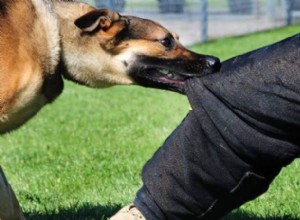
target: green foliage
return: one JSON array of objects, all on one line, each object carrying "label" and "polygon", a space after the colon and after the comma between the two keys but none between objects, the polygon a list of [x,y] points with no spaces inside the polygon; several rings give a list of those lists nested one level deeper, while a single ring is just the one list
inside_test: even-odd
[{"label": "green foliage", "polygon": [[[0,157],[1,163],[19,199],[28,219],[104,219],[112,214],[121,207],[131,202],[141,184],[140,175],[143,164],[147,161],[163,142],[170,132],[179,124],[189,109],[189,104],[184,96],[169,92],[135,87],[116,87],[100,90],[93,90],[66,82],[65,91],[59,99],[52,104],[46,107],[33,119],[20,129],[7,135],[0,137]],[[268,219],[300,219],[300,190],[299,161],[295,161],[292,165],[285,169],[272,185],[269,192],[232,213],[226,219],[234,220],[241,219],[257,220]],[[192,49],[202,53],[211,54],[226,59],[230,57],[276,41],[298,32],[299,27],[295,26],[267,32],[255,34],[248,36],[223,39],[201,45],[194,45]]]}]

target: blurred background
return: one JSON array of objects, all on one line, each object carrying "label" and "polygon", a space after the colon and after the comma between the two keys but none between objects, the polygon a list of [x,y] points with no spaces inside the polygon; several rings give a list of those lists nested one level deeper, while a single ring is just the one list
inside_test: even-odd
[{"label": "blurred background", "polygon": [[[131,202],[141,185],[141,169],[167,137],[178,125],[189,111],[190,104],[185,96],[161,90],[147,89],[136,86],[117,86],[107,89],[99,90],[88,88],[66,81],[64,91],[60,98],[45,108],[33,119],[16,131],[9,134],[0,136],[0,161],[19,199],[28,220],[52,220],[67,219],[76,220],[105,219],[113,214],[121,207]],[[134,15],[155,20],[179,34],[182,43],[190,49],[198,53],[215,55],[223,60],[278,41],[295,34],[299,32],[299,25],[284,26],[296,23],[300,16],[300,0],[127,0],[84,0],[89,4],[102,8],[111,8],[126,14]],[[300,220],[300,158],[291,165],[282,170],[281,174],[271,186],[269,192],[232,213],[226,220]],[[261,31],[261,33],[249,34]],[[211,41],[208,43],[197,43]],[[263,32],[272,29],[276,30]]]},{"label": "blurred background", "polygon": [[254,32],[271,29],[291,24],[296,22],[300,16],[300,0],[142,0],[84,0],[88,3],[99,8],[109,8],[121,12],[121,14],[128,14],[151,19],[158,21],[169,29],[176,32],[180,37],[182,43],[187,46],[196,43],[228,36],[242,35]]}]

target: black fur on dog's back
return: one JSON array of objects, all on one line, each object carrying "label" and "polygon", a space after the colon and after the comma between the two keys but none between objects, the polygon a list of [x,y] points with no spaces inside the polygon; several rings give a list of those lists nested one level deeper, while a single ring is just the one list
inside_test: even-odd
[{"label": "black fur on dog's back", "polygon": [[0,1],[0,16],[2,17],[7,15],[7,1],[1,0]]}]

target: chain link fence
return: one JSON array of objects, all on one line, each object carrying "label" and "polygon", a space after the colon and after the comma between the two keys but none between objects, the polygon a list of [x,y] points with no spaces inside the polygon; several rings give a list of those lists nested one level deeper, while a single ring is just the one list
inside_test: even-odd
[{"label": "chain link fence", "polygon": [[128,14],[150,19],[157,21],[171,30],[178,33],[183,44],[188,45],[198,42],[229,36],[240,35],[274,28],[282,26],[292,22],[294,17],[300,17],[300,0],[142,0],[84,0],[87,2],[99,8],[108,8],[116,10],[124,14]]}]

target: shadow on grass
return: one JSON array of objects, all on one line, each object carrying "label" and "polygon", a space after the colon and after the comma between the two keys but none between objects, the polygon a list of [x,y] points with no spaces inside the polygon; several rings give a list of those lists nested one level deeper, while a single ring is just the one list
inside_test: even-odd
[{"label": "shadow on grass", "polygon": [[264,217],[258,216],[253,213],[249,213],[241,210],[236,210],[238,211],[235,211],[226,216],[227,217],[222,218],[222,220],[300,220],[300,218],[294,217],[289,215],[279,216],[272,216]]},{"label": "shadow on grass", "polygon": [[26,219],[29,220],[90,220],[94,219],[101,220],[105,220],[109,217],[111,216],[118,211],[121,207],[121,205],[117,204],[109,204],[104,206],[100,205],[82,204],[78,205],[78,204],[72,207],[68,208],[61,208],[56,211],[47,211],[43,213],[32,212],[30,213],[25,213]]},{"label": "shadow on grass", "polygon": [[[70,208],[62,208],[56,211],[49,211],[45,213],[25,213],[27,220],[90,220],[94,219],[101,220],[105,220],[111,216],[115,213],[121,208],[121,204],[109,204],[105,206],[101,205],[96,206],[88,204],[81,205],[75,205]],[[221,220],[300,220],[300,218],[294,217],[288,215],[282,216],[274,216],[264,217],[256,216],[255,214],[242,211],[243,210],[238,210],[231,213]]]}]

